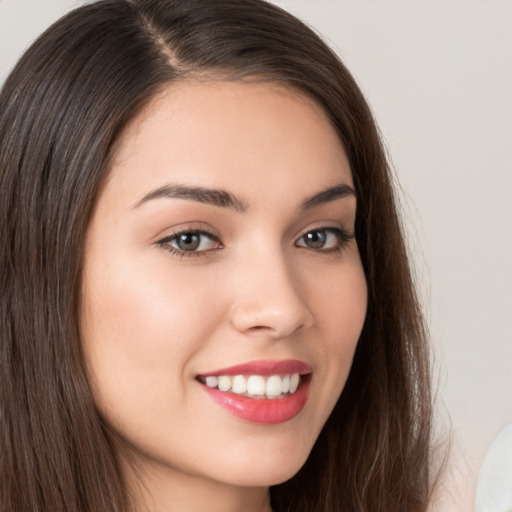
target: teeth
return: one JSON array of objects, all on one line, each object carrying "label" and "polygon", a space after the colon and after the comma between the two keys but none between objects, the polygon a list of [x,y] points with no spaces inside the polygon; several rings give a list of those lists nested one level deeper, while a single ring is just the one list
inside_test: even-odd
[{"label": "teeth", "polygon": [[276,398],[295,393],[300,383],[300,375],[297,373],[289,375],[274,375],[266,377],[255,375],[246,376],[242,375],[232,376],[209,376],[204,379],[204,383],[211,388],[215,388],[225,392],[230,391],[235,394],[251,397],[261,397]]},{"label": "teeth", "polygon": [[238,375],[233,378],[232,389],[233,393],[239,394],[243,394],[246,393],[247,389],[247,382],[244,376],[242,375]]},{"label": "teeth", "polygon": [[270,377],[267,381],[266,385],[265,394],[269,397],[274,397],[278,396],[282,394],[282,381],[280,376],[275,375]]},{"label": "teeth", "polygon": [[287,375],[282,378],[282,392],[284,393],[288,393],[290,390],[290,377],[291,376]]},{"label": "teeth", "polygon": [[219,390],[224,391],[228,391],[231,389],[232,385],[231,377],[227,376],[219,376],[218,379],[218,386]]},{"label": "teeth", "polygon": [[262,376],[252,375],[247,380],[247,391],[248,395],[256,396],[265,394],[265,380]]},{"label": "teeth", "polygon": [[295,393],[299,384],[300,379],[299,374],[293,374],[290,378],[290,393]]},{"label": "teeth", "polygon": [[207,377],[206,378],[206,384],[207,386],[212,388],[216,388],[218,384],[218,380],[216,376],[209,376]]}]

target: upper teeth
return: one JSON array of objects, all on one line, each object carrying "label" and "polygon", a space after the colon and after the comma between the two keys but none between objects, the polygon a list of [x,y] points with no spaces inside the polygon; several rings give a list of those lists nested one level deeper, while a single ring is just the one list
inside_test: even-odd
[{"label": "upper teeth", "polygon": [[261,396],[265,396],[269,398],[275,398],[287,394],[291,394],[296,391],[300,381],[300,375],[297,373],[287,375],[274,375],[266,377],[258,375],[254,375],[246,376],[242,375],[232,376],[225,375],[217,376],[208,376],[203,380],[207,386],[213,388],[217,388],[221,391],[229,391],[236,394],[252,397]]}]

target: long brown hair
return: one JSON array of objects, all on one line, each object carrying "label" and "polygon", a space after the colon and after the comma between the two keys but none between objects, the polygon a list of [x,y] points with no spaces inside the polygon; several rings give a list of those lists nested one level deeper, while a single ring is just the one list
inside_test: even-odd
[{"label": "long brown hair", "polygon": [[430,464],[431,398],[429,360],[425,331],[411,276],[387,160],[371,112],[356,83],[342,63],[311,29],[279,8],[260,0],[101,0],[74,10],[48,29],[24,55],[7,80],[0,95],[0,279],[2,290],[0,317],[0,511],[5,512],[38,512],[56,511],[93,512],[129,510],[129,497],[119,466],[111,433],[96,411],[85,373],[78,326],[82,253],[88,221],[116,139],[122,129],[158,91],[174,81],[197,74],[232,80],[256,80],[281,83],[306,93],[324,108],[348,154],[358,198],[356,232],[369,290],[368,314],[345,389],[303,468],[291,480],[270,490],[275,512],[399,511],[418,512],[426,509],[431,487]]}]

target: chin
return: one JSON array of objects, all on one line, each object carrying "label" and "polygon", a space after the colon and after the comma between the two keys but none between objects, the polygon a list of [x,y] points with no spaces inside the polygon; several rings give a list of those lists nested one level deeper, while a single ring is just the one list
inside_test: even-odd
[{"label": "chin", "polygon": [[241,460],[239,459],[229,464],[229,470],[224,466],[226,481],[234,485],[246,487],[268,487],[280,484],[292,478],[302,467],[305,463],[309,455],[309,451],[304,453],[302,450],[292,449],[284,456],[280,454],[276,455],[259,453]]}]

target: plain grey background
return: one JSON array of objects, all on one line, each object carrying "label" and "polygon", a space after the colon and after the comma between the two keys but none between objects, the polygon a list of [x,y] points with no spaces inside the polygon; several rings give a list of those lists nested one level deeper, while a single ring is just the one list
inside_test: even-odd
[{"label": "plain grey background", "polygon": [[[404,217],[435,350],[435,372],[439,393],[439,431],[444,435],[451,421],[452,451],[437,510],[467,512],[473,510],[474,490],[478,469],[493,438],[512,418],[512,8],[510,0],[284,0],[275,2],[315,27],[337,51],[358,80],[374,110],[399,178]],[[0,83],[28,44],[57,17],[83,2],[75,0],[0,0]]]}]

